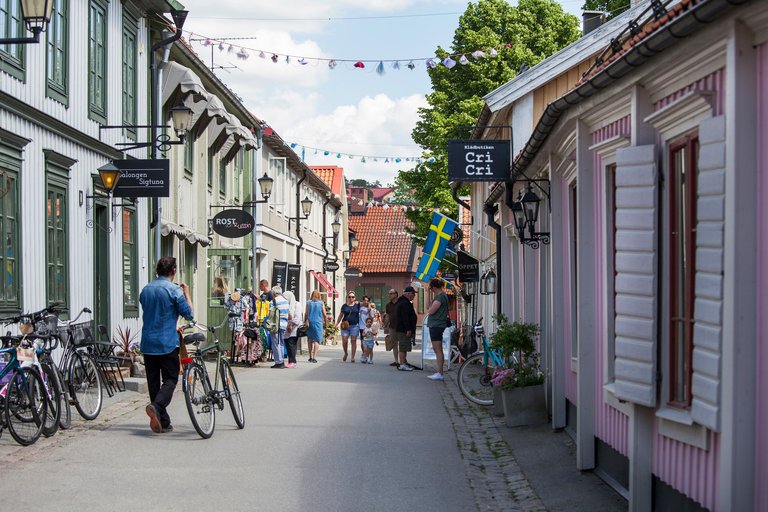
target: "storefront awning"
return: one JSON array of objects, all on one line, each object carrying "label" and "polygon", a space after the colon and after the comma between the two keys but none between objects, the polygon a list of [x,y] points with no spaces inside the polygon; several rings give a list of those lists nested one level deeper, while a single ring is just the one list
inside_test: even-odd
[{"label": "storefront awning", "polygon": [[228,120],[225,116],[227,112],[221,100],[215,95],[207,93],[207,98],[201,101],[194,102],[191,106],[194,114],[192,120],[191,133],[200,134],[214,121],[218,124],[222,124]]},{"label": "storefront awning", "polygon": [[206,234],[198,233],[191,229],[168,221],[161,220],[161,235],[166,236],[174,235],[181,240],[185,240],[190,243],[193,244],[197,243],[204,247],[210,246],[211,240]]},{"label": "storefront awning", "polygon": [[241,148],[250,149],[255,149],[257,146],[257,140],[252,136],[245,138],[233,137],[228,138],[221,150],[223,164],[226,165],[233,159],[234,159],[238,152]]},{"label": "storefront awning", "polygon": [[163,68],[163,75],[162,98],[164,107],[171,108],[177,105],[183,101],[193,102],[206,100],[208,95],[199,77],[190,69],[180,64],[173,62],[167,62]]},{"label": "storefront awning", "polygon": [[311,275],[326,289],[329,294],[333,294],[334,298],[339,298],[339,293],[332,285],[325,275],[321,273],[310,270]]},{"label": "storefront awning", "polygon": [[235,141],[252,139],[253,137],[249,130],[245,128],[235,116],[228,113],[226,115],[226,122],[219,126],[213,127],[210,132],[210,136],[209,140],[211,140],[210,148],[215,154],[222,150],[231,136]]}]

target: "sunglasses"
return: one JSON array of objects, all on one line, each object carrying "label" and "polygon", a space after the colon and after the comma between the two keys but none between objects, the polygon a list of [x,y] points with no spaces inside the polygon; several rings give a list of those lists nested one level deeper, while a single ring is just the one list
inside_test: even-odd
[{"label": "sunglasses", "polygon": [[348,295],[347,298],[355,298],[355,295]]}]

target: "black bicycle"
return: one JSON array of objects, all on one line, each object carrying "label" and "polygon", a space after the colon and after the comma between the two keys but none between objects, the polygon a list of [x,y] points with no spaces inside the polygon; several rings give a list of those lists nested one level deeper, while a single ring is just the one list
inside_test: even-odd
[{"label": "black bicycle", "polygon": [[[192,356],[181,360],[184,366],[183,377],[183,390],[189,415],[195,429],[202,438],[206,439],[211,437],[215,428],[215,409],[224,410],[224,400],[228,401],[236,423],[239,429],[243,429],[245,425],[244,411],[238,385],[228,359],[223,354],[215,334],[216,330],[221,328],[226,324],[228,317],[218,326],[208,327],[193,321],[183,325],[183,329],[198,329],[202,331],[209,331],[214,334],[213,343],[201,349],[199,345],[207,339],[203,332],[197,332],[184,336],[183,340],[185,344],[192,344],[196,347]],[[214,350],[216,354],[216,372],[212,386],[204,356]],[[221,377],[221,389],[219,389],[219,377]]]}]

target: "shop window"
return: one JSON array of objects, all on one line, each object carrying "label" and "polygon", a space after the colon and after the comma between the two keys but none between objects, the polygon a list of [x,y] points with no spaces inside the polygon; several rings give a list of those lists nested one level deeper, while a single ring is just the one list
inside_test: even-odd
[{"label": "shop window", "polygon": [[68,308],[68,283],[69,279],[68,264],[69,253],[68,248],[68,169],[61,168],[51,162],[47,162],[46,177],[46,271],[47,306],[58,302],[64,309]]},{"label": "shop window", "polygon": [[68,14],[68,0],[54,0],[52,15],[46,34],[46,95],[51,98],[63,104],[68,106]]},{"label": "shop window", "polygon": [[124,316],[129,317],[138,317],[138,259],[137,236],[137,216],[135,210],[131,208],[124,208],[122,214],[122,245],[123,267],[123,296]]}]

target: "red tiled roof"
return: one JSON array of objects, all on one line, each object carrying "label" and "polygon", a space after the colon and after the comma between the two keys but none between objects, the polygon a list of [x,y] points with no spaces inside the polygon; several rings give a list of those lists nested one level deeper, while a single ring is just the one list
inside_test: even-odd
[{"label": "red tiled roof", "polygon": [[407,272],[414,272],[418,263],[418,259],[412,255],[419,251],[410,236],[406,232],[406,228],[412,226],[401,207],[372,206],[367,208],[364,214],[349,216],[350,229],[356,232],[359,246],[351,255],[348,267],[357,267],[364,273]]},{"label": "red tiled roof", "polygon": [[309,166],[310,169],[322,179],[331,190],[334,195],[341,196],[341,189],[343,174],[343,168],[338,166]]},{"label": "red tiled roof", "polygon": [[370,189],[370,190],[373,195],[373,201],[381,202],[385,197],[394,192],[395,188],[393,187],[374,187]]}]

